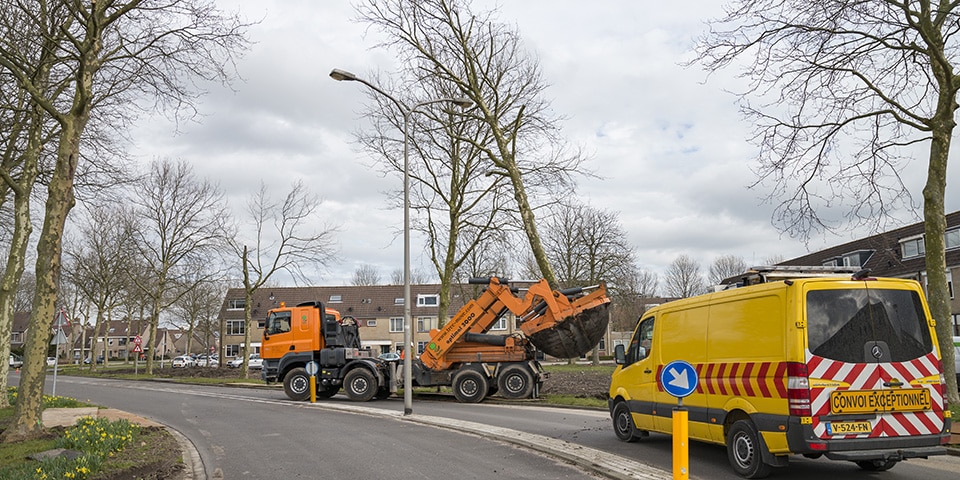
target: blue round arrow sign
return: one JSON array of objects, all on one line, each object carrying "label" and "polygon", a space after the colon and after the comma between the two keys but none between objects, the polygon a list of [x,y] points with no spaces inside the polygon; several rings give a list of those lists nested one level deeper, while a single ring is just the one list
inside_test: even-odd
[{"label": "blue round arrow sign", "polygon": [[662,370],[660,376],[660,383],[666,392],[675,397],[680,398],[686,397],[694,392],[698,385],[698,375],[694,367],[688,362],[681,360],[676,360],[667,364]]}]

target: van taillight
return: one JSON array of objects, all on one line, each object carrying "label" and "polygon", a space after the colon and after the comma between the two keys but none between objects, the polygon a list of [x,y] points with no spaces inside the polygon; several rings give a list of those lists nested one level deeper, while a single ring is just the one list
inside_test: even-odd
[{"label": "van taillight", "polygon": [[790,416],[811,416],[810,394],[807,367],[805,363],[787,362],[787,393],[789,412]]}]

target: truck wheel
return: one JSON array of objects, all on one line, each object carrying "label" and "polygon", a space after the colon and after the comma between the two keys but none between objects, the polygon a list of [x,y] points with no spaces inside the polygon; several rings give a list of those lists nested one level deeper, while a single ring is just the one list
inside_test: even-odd
[{"label": "truck wheel", "polygon": [[521,365],[511,365],[504,368],[500,373],[498,377],[499,390],[504,397],[517,399],[520,398],[528,398],[531,394],[533,390],[533,376],[528,369]]},{"label": "truck wheel", "polygon": [[874,471],[878,472],[882,471],[886,471],[890,469],[899,462],[896,460],[869,460],[865,461],[857,461],[856,464],[862,469],[868,471]]},{"label": "truck wheel", "polygon": [[620,401],[615,405],[612,417],[614,430],[619,440],[630,443],[635,442],[642,438],[642,434],[637,431],[632,415],[626,402]]},{"label": "truck wheel", "polygon": [[767,477],[771,472],[771,467],[763,462],[761,449],[764,448],[760,440],[759,434],[752,422],[748,420],[738,420],[730,427],[727,437],[727,449],[729,462],[737,474],[745,478],[753,479]]},{"label": "truck wheel", "polygon": [[479,403],[485,398],[489,388],[487,378],[482,374],[474,370],[463,370],[454,377],[453,384],[453,388],[455,396],[460,403]]},{"label": "truck wheel", "polygon": [[360,367],[352,370],[345,375],[344,383],[346,392],[349,398],[354,401],[365,402],[370,400],[374,397],[378,390],[377,381],[373,373],[365,368]]},{"label": "truck wheel", "polygon": [[327,399],[331,398],[339,392],[340,388],[337,386],[329,386],[325,388],[318,386],[316,393],[316,398]]},{"label": "truck wheel", "polygon": [[382,400],[390,397],[391,393],[388,387],[381,387],[377,392],[375,396],[373,397],[377,400]]},{"label": "truck wheel", "polygon": [[285,375],[284,380],[284,392],[289,398],[295,401],[306,401],[310,396],[310,380],[304,368],[294,368]]}]

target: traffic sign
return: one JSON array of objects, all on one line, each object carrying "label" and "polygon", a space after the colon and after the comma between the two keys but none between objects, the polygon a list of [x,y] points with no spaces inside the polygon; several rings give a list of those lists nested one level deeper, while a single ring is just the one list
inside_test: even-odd
[{"label": "traffic sign", "polygon": [[134,338],[134,344],[138,346],[140,346],[142,343],[142,339],[140,335],[136,335]]},{"label": "traffic sign", "polygon": [[310,376],[314,376],[317,374],[318,370],[318,363],[314,361],[313,361],[306,363],[306,371]]},{"label": "traffic sign", "polygon": [[661,372],[660,379],[660,383],[666,392],[675,397],[680,398],[688,396],[694,392],[698,385],[698,375],[694,367],[688,362],[681,360],[676,360],[667,364]]},{"label": "traffic sign", "polygon": [[140,344],[135,344],[134,349],[133,347],[133,352],[138,353],[142,353],[143,350]]}]

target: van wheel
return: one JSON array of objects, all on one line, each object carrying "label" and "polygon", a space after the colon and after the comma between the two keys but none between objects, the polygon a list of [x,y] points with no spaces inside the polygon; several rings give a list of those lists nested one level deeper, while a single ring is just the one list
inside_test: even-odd
[{"label": "van wheel", "polygon": [[876,471],[874,472],[886,471],[890,469],[899,462],[896,460],[888,460],[876,459],[878,460],[857,461],[856,464],[862,469],[868,471]]},{"label": "van wheel", "polygon": [[378,390],[377,381],[372,372],[363,367],[352,369],[344,378],[344,387],[349,398],[354,401],[363,402],[371,400],[376,394]]},{"label": "van wheel", "polygon": [[284,391],[287,397],[295,401],[306,401],[310,396],[310,384],[309,377],[304,368],[294,368],[285,375],[284,380]]},{"label": "van wheel", "polygon": [[613,414],[613,426],[616,434],[619,440],[630,443],[638,441],[643,436],[636,428],[630,411],[625,402],[621,401],[616,404]]},{"label": "van wheel", "polygon": [[763,448],[757,429],[750,420],[738,420],[731,426],[727,436],[727,450],[729,462],[737,474],[745,478],[753,479],[767,477],[771,472],[771,467],[763,462],[761,449]]},{"label": "van wheel", "polygon": [[489,387],[487,379],[483,374],[474,370],[463,370],[454,377],[453,382],[453,388],[455,396],[460,403],[479,403],[486,397]]}]

